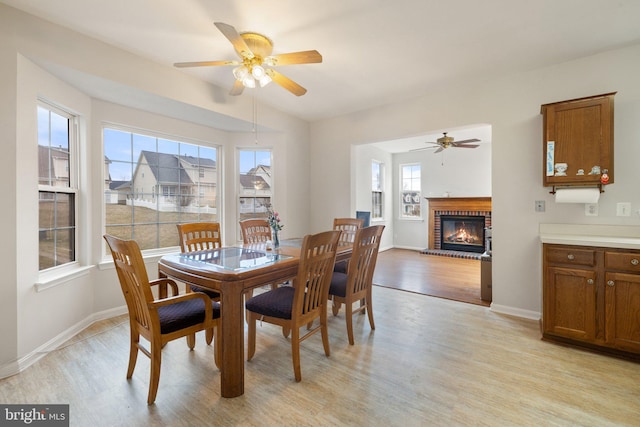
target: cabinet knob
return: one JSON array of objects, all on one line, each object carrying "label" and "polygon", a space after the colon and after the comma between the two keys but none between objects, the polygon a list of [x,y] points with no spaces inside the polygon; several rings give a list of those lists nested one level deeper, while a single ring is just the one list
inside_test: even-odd
[{"label": "cabinet knob", "polygon": [[613,280],[609,280],[608,282],[607,280],[607,285],[610,286],[614,286],[614,284],[615,284]]},{"label": "cabinet knob", "polygon": [[574,260],[575,258],[576,257],[572,254],[569,254],[567,258],[570,260]]},{"label": "cabinet knob", "polygon": [[594,284],[594,280],[592,279],[588,279],[587,282],[587,284],[591,285]]},{"label": "cabinet knob", "polygon": [[640,262],[638,259],[632,259],[630,262],[632,265],[637,266]]}]

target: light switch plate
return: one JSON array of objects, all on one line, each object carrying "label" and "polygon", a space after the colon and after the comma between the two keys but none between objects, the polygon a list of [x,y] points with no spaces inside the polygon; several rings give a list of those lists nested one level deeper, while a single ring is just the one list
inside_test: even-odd
[{"label": "light switch plate", "polygon": [[630,216],[631,214],[631,203],[627,202],[620,202],[618,203],[617,204],[617,216]]},{"label": "light switch plate", "polygon": [[538,212],[545,212],[545,201],[543,200],[536,200],[535,203],[535,211]]}]

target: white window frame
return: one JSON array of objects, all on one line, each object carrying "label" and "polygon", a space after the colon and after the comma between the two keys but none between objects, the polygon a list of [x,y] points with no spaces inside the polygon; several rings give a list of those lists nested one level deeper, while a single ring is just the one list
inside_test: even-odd
[{"label": "white window frame", "polygon": [[[224,212],[223,204],[222,185],[222,167],[221,160],[223,155],[221,146],[210,142],[195,139],[174,134],[167,134],[160,132],[142,129],[110,122],[103,122],[101,132],[103,140],[102,147],[102,153],[105,157],[105,148],[104,133],[106,129],[139,135],[158,140],[164,140],[186,145],[197,146],[216,151],[216,210],[217,221],[221,222],[222,211]],[[151,196],[155,202],[158,197],[169,197],[178,195],[175,186],[156,185],[147,194]],[[176,246],[145,249],[142,252],[144,256],[152,256],[175,251]],[[103,196],[103,205],[102,226],[103,232],[106,232],[107,224],[105,199]],[[106,245],[102,245],[103,249],[102,259],[107,260],[112,256],[108,253]],[[138,188],[132,188],[131,193],[135,196],[142,193],[144,189]],[[200,179],[200,166],[195,173]],[[108,178],[103,175],[103,182]],[[199,192],[195,195],[199,196]]]},{"label": "white window frame", "polygon": [[[399,218],[403,220],[422,220],[422,195],[421,188],[422,166],[420,163],[407,163],[399,165],[399,184],[400,188],[399,195]],[[411,177],[404,177],[404,169],[407,167],[413,168],[418,167],[420,173],[418,178],[413,176],[413,171]],[[405,212],[405,208],[409,205],[418,205],[420,213],[419,215],[407,215]],[[409,181],[409,187],[406,186],[407,180]],[[409,198],[412,200],[405,200],[405,198]]]},{"label": "white window frame", "polygon": [[[238,147],[236,153],[237,160],[236,163],[236,172],[235,177],[237,188],[238,186],[236,205],[237,203],[237,232],[238,240],[241,241],[241,233],[239,225],[239,221],[243,220],[242,211],[242,206],[241,199],[251,198],[255,199],[268,198],[271,205],[274,199],[274,160],[273,149],[270,147]],[[253,194],[246,193],[240,181],[241,171],[242,171],[241,160],[241,152],[268,152],[270,155],[269,163],[271,181],[269,184],[269,191],[263,194],[259,194],[257,188]],[[265,208],[264,215],[257,213],[256,218],[262,217],[267,218],[267,212]],[[254,167],[260,166],[259,162],[255,161],[255,153],[254,155]]]},{"label": "white window frame", "polygon": [[[384,163],[373,159],[371,165],[372,179],[372,183],[371,187],[372,191],[371,196],[371,221],[380,221],[384,219],[384,208],[385,196],[384,192],[385,184],[385,176]],[[379,216],[377,212],[375,199],[378,194],[379,198]],[[374,177],[374,168],[376,165],[378,169],[378,176],[376,180]]]},{"label": "white window frame", "polygon": [[[59,274],[79,266],[78,255],[80,253],[79,242],[79,207],[80,203],[79,196],[79,129],[79,117],[72,113],[57,106],[50,102],[38,99],[37,106],[59,115],[67,119],[69,123],[68,128],[68,138],[69,160],[67,165],[69,176],[69,187],[38,184],[38,199],[39,201],[41,192],[69,194],[73,194],[74,216],[73,226],[75,230],[73,246],[74,249],[73,260],[66,263],[39,270],[39,274],[43,278],[54,275]],[[36,140],[36,145],[40,142]]]}]

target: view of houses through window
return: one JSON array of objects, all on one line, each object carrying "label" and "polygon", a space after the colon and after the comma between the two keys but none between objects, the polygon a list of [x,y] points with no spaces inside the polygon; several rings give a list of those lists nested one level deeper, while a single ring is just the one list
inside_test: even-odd
[{"label": "view of houses through window", "polygon": [[401,207],[400,214],[402,218],[421,218],[421,166],[418,164],[406,164],[400,165],[401,175]]},{"label": "view of houses through window", "polygon": [[76,170],[75,117],[70,114],[55,107],[40,103],[37,109],[38,135],[39,216],[39,271],[76,261],[76,205],[77,189]]},{"label": "view of houses through window", "polygon": [[372,219],[383,219],[383,187],[384,189],[383,180],[383,163],[376,161],[372,161],[372,211],[371,215]]},{"label": "view of houses through window", "polygon": [[124,239],[135,239],[142,250],[175,246],[179,245],[176,223],[207,221],[218,221],[218,191],[219,173],[217,148],[179,141],[113,128],[103,128],[104,152],[104,176],[105,232]]},{"label": "view of houses through window", "polygon": [[273,194],[271,150],[262,149],[239,149],[238,153],[239,165],[239,220],[255,218],[267,217],[267,207],[271,202]]}]

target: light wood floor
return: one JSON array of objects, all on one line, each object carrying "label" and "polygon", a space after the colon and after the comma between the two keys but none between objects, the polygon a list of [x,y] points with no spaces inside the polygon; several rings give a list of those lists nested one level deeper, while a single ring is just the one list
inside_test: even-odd
[{"label": "light wood floor", "polygon": [[342,311],[338,317],[329,316],[331,357],[325,358],[319,334],[302,343],[302,383],[294,382],[289,343],[275,325],[259,326],[255,359],[246,363],[245,395],[231,399],[220,398],[219,374],[213,362],[213,346],[205,346],[203,334],[198,335],[195,351],[189,351],[184,340],[170,342],[164,349],[159,391],[155,405],[146,406],[149,371],[149,360],[141,354],[133,379],[126,381],[128,326],[124,316],[97,323],[81,333],[65,347],[52,352],[22,373],[0,381],[0,403],[70,403],[71,426],[337,426],[605,426],[638,425],[640,418],[640,365],[541,341],[538,322],[494,314],[488,308],[381,287],[374,287],[375,332],[370,330],[365,316],[355,316],[355,346],[348,346]]},{"label": "light wood floor", "polygon": [[374,276],[374,283],[379,285],[427,295],[480,305],[489,306],[490,302],[481,300],[481,262],[477,260],[423,254],[418,251],[399,249],[391,249],[379,253]]}]

